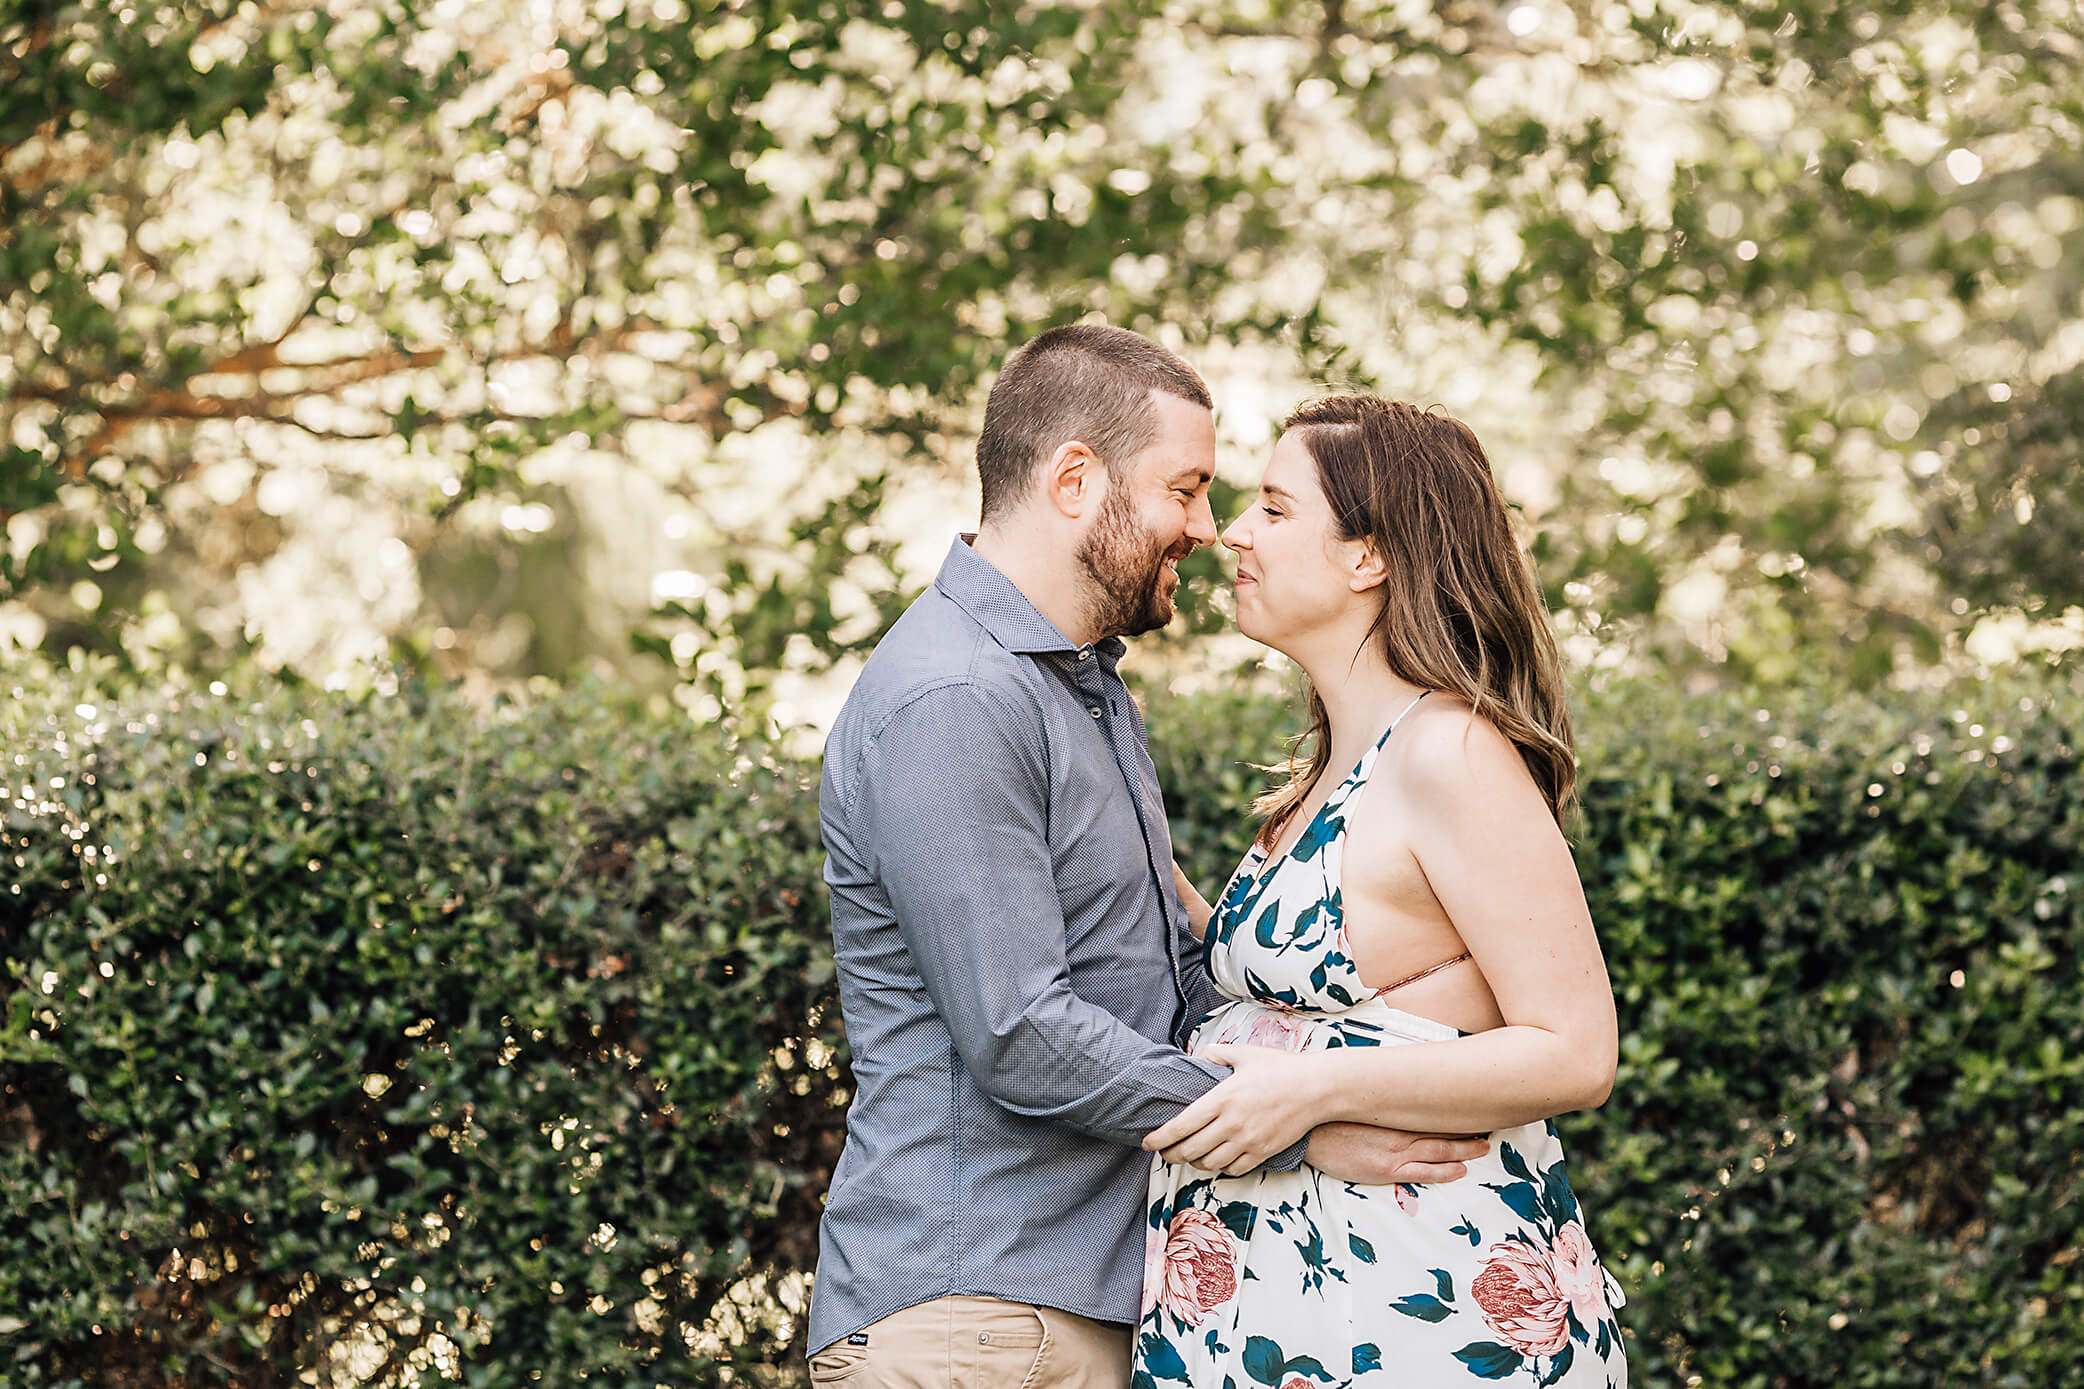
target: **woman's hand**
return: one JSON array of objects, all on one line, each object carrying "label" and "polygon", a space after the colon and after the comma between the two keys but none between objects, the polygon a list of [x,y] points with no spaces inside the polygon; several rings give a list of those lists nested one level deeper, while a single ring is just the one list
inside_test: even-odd
[{"label": "woman's hand", "polygon": [[1144,1139],[1143,1148],[1161,1152],[1166,1161],[1233,1176],[1251,1171],[1304,1136],[1319,1122],[1321,1106],[1318,1098],[1328,1070],[1322,1058],[1258,1046],[1219,1044],[1197,1054],[1203,1059],[1233,1068],[1231,1075]]},{"label": "woman's hand", "polygon": [[1202,896],[1187,877],[1175,858],[1174,863],[1175,883],[1178,894],[1186,910],[1195,935],[1199,937],[1205,937],[1208,923],[1213,914],[1213,908]]}]

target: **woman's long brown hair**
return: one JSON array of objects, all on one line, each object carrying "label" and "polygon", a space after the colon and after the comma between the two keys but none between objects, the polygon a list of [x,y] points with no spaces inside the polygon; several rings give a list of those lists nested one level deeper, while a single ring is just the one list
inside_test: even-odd
[{"label": "woman's long brown hair", "polygon": [[[1387,566],[1381,606],[1369,635],[1397,676],[1425,689],[1459,696],[1512,740],[1560,826],[1575,789],[1576,767],[1561,664],[1544,602],[1516,540],[1484,450],[1469,427],[1443,413],[1363,395],[1340,395],[1305,403],[1286,420],[1283,431],[1296,433],[1314,461],[1340,539],[1368,541]],[[1330,718],[1320,695],[1305,683],[1311,727],[1292,744],[1284,783],[1259,798],[1253,810],[1267,817],[1260,841],[1270,848],[1322,776],[1330,747]]]}]

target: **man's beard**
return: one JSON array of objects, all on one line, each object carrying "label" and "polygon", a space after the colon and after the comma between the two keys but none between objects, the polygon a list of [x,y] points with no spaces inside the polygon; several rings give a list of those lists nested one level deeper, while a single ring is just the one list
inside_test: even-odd
[{"label": "man's beard", "polygon": [[1075,555],[1092,582],[1088,602],[1088,621],[1097,638],[1139,635],[1165,626],[1174,617],[1174,604],[1162,589],[1165,561],[1184,557],[1194,549],[1190,541],[1170,551],[1158,549],[1153,537],[1138,523],[1125,489],[1113,485],[1092,530],[1081,543]]}]

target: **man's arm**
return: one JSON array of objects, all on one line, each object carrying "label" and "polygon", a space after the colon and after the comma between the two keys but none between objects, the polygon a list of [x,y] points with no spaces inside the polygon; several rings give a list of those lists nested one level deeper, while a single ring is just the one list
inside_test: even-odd
[{"label": "man's arm", "polygon": [[1361,1124],[1341,1122],[1319,1125],[1307,1137],[1309,1164],[1334,1179],[1355,1185],[1436,1184],[1456,1181],[1467,1174],[1467,1163],[1485,1155],[1490,1147],[1488,1139],[1416,1134]]},{"label": "man's arm", "polygon": [[[851,816],[860,849],[890,900],[900,932],[962,1061],[983,1091],[1012,1112],[1060,1121],[1099,1138],[1133,1147],[1228,1073],[1144,1036],[1071,992],[1064,929],[1047,839],[1047,784],[1041,735],[1033,716],[975,684],[950,684],[927,690],[900,709],[876,737],[863,760]],[[1275,1159],[1299,1159],[1301,1145]]]}]

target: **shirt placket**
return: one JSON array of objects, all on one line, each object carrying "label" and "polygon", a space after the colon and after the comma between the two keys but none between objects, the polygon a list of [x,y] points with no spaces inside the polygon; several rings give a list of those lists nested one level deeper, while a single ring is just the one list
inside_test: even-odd
[{"label": "shirt placket", "polygon": [[1163,871],[1170,868],[1169,840],[1166,849],[1164,870],[1160,870],[1157,840],[1165,834],[1162,818],[1155,818],[1146,800],[1146,786],[1127,702],[1130,697],[1111,660],[1089,646],[1080,648],[1073,664],[1074,680],[1089,716],[1101,725],[1136,814],[1146,853],[1146,863],[1166,940],[1166,952],[1179,1004],[1183,1009],[1188,1001],[1178,951],[1178,926],[1171,918],[1163,885]]}]

